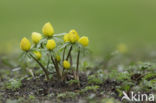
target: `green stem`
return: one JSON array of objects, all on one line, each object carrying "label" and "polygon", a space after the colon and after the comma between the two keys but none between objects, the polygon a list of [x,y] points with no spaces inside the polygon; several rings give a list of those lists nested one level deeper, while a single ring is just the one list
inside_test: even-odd
[{"label": "green stem", "polygon": [[[50,61],[48,57],[48,59],[47,68],[48,69]],[[48,56],[49,58],[49,55],[47,55]]]},{"label": "green stem", "polygon": [[49,80],[48,72],[44,66],[39,62],[41,61],[38,61],[31,53],[30,55],[40,66],[44,72],[46,76],[47,80]]},{"label": "green stem", "polygon": [[59,77],[62,78],[62,74],[59,68],[59,64],[57,60],[58,59],[55,59],[56,67],[58,70]]},{"label": "green stem", "polygon": [[[68,54],[66,58],[67,61],[68,59],[71,55],[72,48],[72,44],[69,50]],[[62,75],[64,75],[64,72],[65,68],[63,68]],[[65,49],[64,50],[67,48],[65,46]],[[62,53],[64,54],[66,52]],[[64,62],[64,57],[63,60]]]},{"label": "green stem", "polygon": [[72,60],[72,55],[70,53],[70,60],[71,68],[73,63]]},{"label": "green stem", "polygon": [[79,63],[80,53],[80,49],[78,50],[77,61],[76,71],[78,74],[79,68]]},{"label": "green stem", "polygon": [[74,69],[75,68],[72,68],[73,63],[72,59],[72,55],[70,55],[70,62],[73,75],[76,80],[77,80],[76,77],[77,79],[76,73]]},{"label": "green stem", "polygon": [[62,77],[61,74],[60,69],[59,71],[58,63],[54,60],[52,55],[51,54],[51,59],[55,67],[56,72],[59,79]]},{"label": "green stem", "polygon": [[63,60],[62,58],[63,62],[65,57],[66,46],[65,47],[63,53]]},{"label": "green stem", "polygon": [[[76,80],[79,80],[79,64],[80,52],[80,48],[79,48],[77,57],[77,61],[76,72]],[[79,83],[79,85],[80,85],[80,84]]]},{"label": "green stem", "polygon": [[[69,57],[70,57],[72,49],[72,44],[69,50],[68,54],[66,58],[67,61]],[[64,49],[63,56],[63,60],[64,62],[65,51],[66,47]],[[66,75],[64,73],[65,68],[63,68],[62,75],[62,76]]]},{"label": "green stem", "polygon": [[66,60],[68,60],[70,56],[72,49],[72,44],[69,50],[68,54],[66,58]]}]

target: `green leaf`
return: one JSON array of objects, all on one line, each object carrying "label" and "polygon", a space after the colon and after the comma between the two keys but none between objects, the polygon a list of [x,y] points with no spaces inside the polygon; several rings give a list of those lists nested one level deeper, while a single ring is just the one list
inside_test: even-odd
[{"label": "green leaf", "polygon": [[52,36],[56,37],[63,36],[68,33],[61,33],[59,34],[55,34]]}]

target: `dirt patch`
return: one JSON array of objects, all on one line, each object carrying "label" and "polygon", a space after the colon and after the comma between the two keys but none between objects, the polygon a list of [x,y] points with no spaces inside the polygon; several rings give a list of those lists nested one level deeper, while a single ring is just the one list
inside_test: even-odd
[{"label": "dirt patch", "polygon": [[[66,82],[60,83],[58,82],[57,78],[52,78],[54,79],[50,81],[46,81],[44,78],[44,76],[40,76],[39,78],[27,80],[27,78],[26,78],[22,80],[22,84],[20,88],[16,90],[12,90],[8,89],[5,90],[3,96],[3,101],[5,101],[9,98],[10,99],[19,99],[17,98],[22,97],[26,98],[30,96],[28,95],[33,95],[37,97],[38,97],[38,99],[43,101],[45,99],[46,101],[46,99],[57,102],[57,96],[61,93],[70,92],[77,93],[86,87],[91,85],[88,84],[87,77],[85,74],[81,74],[80,77],[80,86],[79,88],[76,84],[70,85]],[[106,80],[107,81],[103,81],[103,83],[97,86],[100,88],[95,91],[89,91],[85,92],[80,95],[76,95],[76,97],[72,98],[71,97],[67,98],[61,98],[61,102],[75,103],[93,93],[95,94],[97,98],[103,97],[107,96],[105,97],[111,96],[115,97],[117,96],[115,92],[115,86],[119,85],[120,84],[114,81]],[[68,81],[73,79],[74,78],[70,75],[68,75],[67,80]],[[47,98],[49,94],[53,94],[53,96],[49,98]],[[100,93],[104,92],[103,93],[103,94]]]}]

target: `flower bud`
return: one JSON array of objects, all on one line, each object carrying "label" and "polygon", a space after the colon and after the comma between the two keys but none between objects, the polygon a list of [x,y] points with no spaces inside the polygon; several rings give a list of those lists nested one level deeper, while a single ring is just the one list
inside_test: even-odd
[{"label": "flower bud", "polygon": [[59,55],[56,55],[56,58],[57,62],[60,62],[61,58]]},{"label": "flower bud", "polygon": [[31,44],[29,40],[25,37],[21,40],[20,47],[23,51],[29,51],[31,47]]},{"label": "flower bud", "polygon": [[64,38],[64,42],[69,42],[69,34],[67,34],[69,33],[65,34],[63,40]]},{"label": "flower bud", "polygon": [[40,33],[34,32],[32,34],[32,40],[36,45],[42,38],[42,37]]},{"label": "flower bud", "polygon": [[50,41],[49,39],[46,45],[46,48],[49,50],[53,50],[56,46],[56,44],[54,40],[52,38]]},{"label": "flower bud", "polygon": [[63,63],[63,67],[66,69],[69,69],[70,67],[70,63],[69,62],[65,60]]},{"label": "flower bud", "polygon": [[39,59],[43,56],[42,55],[39,51],[35,51],[34,53],[36,57],[36,59],[40,60]]},{"label": "flower bud", "polygon": [[117,49],[119,52],[124,54],[125,53],[129,50],[128,49],[126,45],[126,44],[121,43],[121,45],[120,43],[117,47]]},{"label": "flower bud", "polygon": [[48,37],[52,37],[54,33],[54,30],[52,25],[48,22],[48,23],[45,24],[42,29],[43,34]]},{"label": "flower bud", "polygon": [[79,43],[84,46],[88,46],[89,41],[88,38],[89,37],[83,36],[79,39]]},{"label": "flower bud", "polygon": [[69,41],[72,43],[74,43],[78,41],[79,37],[79,36],[76,30],[72,29],[71,31],[70,29],[69,36]]}]

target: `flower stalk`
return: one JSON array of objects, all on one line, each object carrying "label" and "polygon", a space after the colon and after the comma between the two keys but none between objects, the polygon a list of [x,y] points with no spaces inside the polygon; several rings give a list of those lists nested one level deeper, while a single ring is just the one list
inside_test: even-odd
[{"label": "flower stalk", "polygon": [[[67,56],[66,58],[67,62],[70,56],[71,56],[72,46],[72,44],[70,48]],[[64,63],[65,51],[66,47],[65,46],[63,53],[63,61]],[[63,67],[62,75],[63,74],[64,76],[64,72],[65,68]]]},{"label": "flower stalk", "polygon": [[49,80],[49,74],[45,67],[41,64],[39,60],[38,60],[30,53],[29,55],[38,63],[44,72],[46,76],[47,80]]},{"label": "flower stalk", "polygon": [[[76,71],[76,75],[75,79],[79,81],[79,65],[80,53],[80,48],[78,49],[77,60]],[[80,87],[80,84],[77,85]]]},{"label": "flower stalk", "polygon": [[68,54],[66,58],[66,60],[68,60],[70,56],[72,49],[72,44],[69,50]]},{"label": "flower stalk", "polygon": [[55,61],[52,55],[51,54],[51,59],[54,65],[58,78],[59,79],[61,79],[62,75],[59,69],[59,68],[58,64],[56,60]]},{"label": "flower stalk", "polygon": [[62,58],[63,62],[65,57],[66,46],[65,47],[63,51],[63,54]]}]

